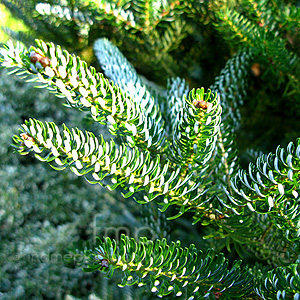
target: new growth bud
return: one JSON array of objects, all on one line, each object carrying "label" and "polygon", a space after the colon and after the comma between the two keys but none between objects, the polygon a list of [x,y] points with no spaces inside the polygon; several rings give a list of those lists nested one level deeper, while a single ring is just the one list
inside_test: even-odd
[{"label": "new growth bud", "polygon": [[198,108],[207,109],[209,104],[210,103],[203,100],[199,100],[195,99],[193,102],[193,105]]},{"label": "new growth bud", "polygon": [[36,62],[41,60],[43,56],[36,52],[32,51],[31,50],[30,56],[30,60],[32,63],[36,63]]},{"label": "new growth bud", "polygon": [[30,61],[34,64],[38,64],[40,65],[44,68],[48,66],[50,66],[51,61],[50,60],[49,58],[38,53],[33,51],[31,51],[30,56]]}]

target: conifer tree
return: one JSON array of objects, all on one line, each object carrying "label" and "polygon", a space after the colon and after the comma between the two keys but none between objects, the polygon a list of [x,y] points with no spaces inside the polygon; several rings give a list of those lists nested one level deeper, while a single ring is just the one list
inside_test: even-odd
[{"label": "conifer tree", "polygon": [[[21,125],[20,132],[13,137],[15,151],[22,155],[33,153],[37,159],[50,165],[56,170],[68,169],[92,184],[99,184],[110,191],[117,190],[129,202],[133,200],[144,209],[148,223],[155,232],[155,238],[144,237],[136,238],[121,235],[119,240],[108,237],[99,237],[94,245],[88,245],[74,249],[74,255],[81,253],[88,259],[83,271],[90,272],[98,270],[110,278],[114,277],[117,269],[121,275],[120,286],[138,286],[160,297],[190,299],[300,299],[299,256],[300,250],[299,171],[300,167],[299,110],[300,79],[299,40],[300,11],[295,1],[265,0],[221,1],[156,1],[152,0],[118,1],[68,1],[26,2],[3,0],[6,6],[21,17],[32,30],[38,29],[35,42],[30,45],[33,34],[23,37],[23,42],[9,43],[1,49],[2,66],[22,75],[31,75],[42,88],[49,90],[61,99],[62,104],[79,111],[93,123],[104,125],[112,135],[110,139],[93,131],[30,118]],[[185,239],[187,233],[181,232],[182,241],[173,238],[172,232],[182,219],[197,230],[197,241]],[[170,234],[165,226],[170,223]],[[252,124],[254,130],[247,131]]]}]

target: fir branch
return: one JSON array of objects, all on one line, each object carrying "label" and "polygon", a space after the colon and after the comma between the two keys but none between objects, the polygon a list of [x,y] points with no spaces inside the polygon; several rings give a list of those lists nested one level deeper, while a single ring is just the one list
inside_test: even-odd
[{"label": "fir branch", "polygon": [[250,50],[245,49],[241,49],[230,59],[226,63],[225,67],[221,70],[220,75],[217,76],[213,85],[210,87],[212,91],[216,91],[220,96],[220,101],[222,108],[222,115],[223,119],[231,123],[232,128],[236,131],[238,127],[239,129],[240,117],[239,109],[243,104],[243,100],[246,95],[246,89],[248,81],[248,77],[250,65],[253,60],[253,56]]},{"label": "fir branch", "polygon": [[86,251],[85,254],[89,257],[90,263],[84,270],[88,272],[98,270],[104,272],[106,276],[111,277],[115,269],[122,270],[123,274],[121,286],[137,284],[139,287],[148,284],[151,291],[157,293],[160,298],[173,292],[177,296],[182,296],[186,286],[188,299],[202,299],[206,297],[210,299],[214,296],[235,297],[247,296],[251,292],[251,288],[253,279],[248,270],[240,268],[241,262],[235,261],[230,269],[228,265],[228,260],[221,254],[216,255],[213,250],[209,250],[205,253],[197,250],[193,244],[188,248],[181,248],[179,241],[167,244],[165,239],[153,241],[142,238],[137,242],[134,240],[122,235],[119,244],[107,238],[101,240],[97,238],[97,245],[95,249]]},{"label": "fir branch", "polygon": [[[41,82],[46,83],[46,87],[54,91],[57,95],[66,97],[69,104],[74,107],[85,110],[90,110],[94,120],[107,125],[111,132],[122,136],[126,135],[127,143],[132,147],[136,146],[154,156],[159,148],[163,137],[158,124],[154,124],[154,129],[147,130],[147,119],[139,103],[135,102],[128,96],[123,94],[119,87],[111,83],[91,67],[87,68],[86,64],[77,57],[51,44],[47,44],[41,41],[37,41],[37,47],[28,50],[21,46],[16,50],[12,45],[8,45],[2,52],[4,65],[8,67],[14,67],[23,70],[28,73],[37,73],[37,79]],[[180,142],[175,134],[172,144],[173,152],[181,151],[184,162],[180,168],[176,167],[168,158],[158,171],[153,172],[153,180],[160,179],[153,186],[149,186],[148,195],[145,195],[143,200],[138,200],[142,203],[151,201],[161,195],[165,197],[158,202],[163,206],[163,211],[173,204],[180,205],[179,216],[189,209],[201,214],[205,208],[198,200],[205,191],[205,186],[201,185],[205,168],[205,164],[213,151],[220,121],[220,115],[221,111],[217,96],[209,92],[205,93],[203,88],[190,91],[185,110],[181,112],[182,116],[178,130],[182,136],[186,136],[187,144]],[[131,186],[126,196],[127,197],[140,189],[144,190],[144,186],[149,184],[148,179],[144,178],[147,182],[137,180],[138,187]],[[133,157],[142,164],[143,159],[139,158],[135,150]],[[159,166],[160,157],[155,158],[155,168]],[[111,186],[113,189],[119,185],[117,178]],[[96,177],[99,182],[103,179],[101,176]],[[73,171],[84,174],[75,168]],[[83,163],[77,162],[81,169]]]},{"label": "fir branch", "polygon": [[101,0],[96,3],[93,1],[89,1],[89,5],[93,10],[94,19],[98,24],[102,21],[107,22],[111,25],[120,27],[124,26],[125,29],[132,33],[141,32],[148,34],[150,34],[163,24],[180,19],[178,17],[183,13],[186,3],[178,1],[168,1],[164,2],[143,0],[136,0],[131,2],[125,1],[105,1]]},{"label": "fir branch", "polygon": [[189,87],[185,80],[178,77],[176,78],[170,78],[167,83],[167,87],[166,94],[163,98],[164,101],[162,105],[163,107],[163,115],[166,121],[167,131],[169,141],[173,135],[175,130],[179,125],[181,121],[179,117],[181,112],[184,108],[186,100],[185,100],[188,96],[189,91]]},{"label": "fir branch", "polygon": [[294,263],[298,258],[298,245],[292,241],[289,241],[283,238],[282,231],[277,228],[274,223],[271,217],[267,214],[261,214],[255,216],[253,223],[257,224],[261,230],[261,234],[259,234],[254,238],[258,243],[253,246],[249,247],[250,251],[255,254],[257,258],[263,261],[267,261],[269,265],[271,265],[275,267],[281,265],[288,265]]},{"label": "fir branch", "polygon": [[234,196],[227,195],[236,206],[247,206],[249,210],[261,214],[268,214],[277,228],[281,230],[287,240],[292,241],[299,241],[300,230],[299,226],[300,222],[299,205],[297,204],[299,183],[299,169],[300,157],[299,155],[300,143],[299,139],[295,145],[291,142],[286,149],[278,147],[275,154],[263,155],[258,158],[255,165],[250,163],[247,172],[240,170],[237,175],[233,178],[231,184],[235,194]]},{"label": "fir branch", "polygon": [[[216,146],[208,165],[207,174],[207,181],[210,186],[205,196],[212,204],[213,208],[206,216],[210,221],[206,220],[205,223],[215,222],[227,215],[231,214],[228,210],[233,209],[233,213],[238,213],[232,206],[225,203],[223,200],[227,198],[226,193],[232,194],[231,180],[238,171],[239,167],[238,162],[238,152],[235,141],[235,133],[239,126],[239,118],[240,120],[239,108],[243,103],[243,99],[246,93],[245,91],[247,80],[248,72],[247,68],[251,61],[251,55],[246,51],[238,51],[235,56],[228,61],[211,87],[212,90],[217,92],[220,96],[222,109],[222,120],[219,133],[217,137]],[[217,201],[212,200],[217,198]]]},{"label": "fir branch", "polygon": [[[39,121],[30,119],[23,124],[20,136],[14,136],[15,147],[20,154],[25,155],[32,151],[36,153],[37,158],[48,163],[55,161],[56,165],[52,166],[57,169],[62,169],[69,167],[76,175],[81,176],[92,172],[92,179],[88,180],[93,183],[100,183],[106,177],[110,178],[110,183],[105,184],[110,190],[114,189],[120,185],[128,191],[127,197],[140,190],[147,189],[151,196],[151,201],[154,197],[154,191],[159,194],[168,191],[164,183],[161,179],[167,172],[168,164],[162,167],[159,166],[159,156],[153,163],[149,152],[140,152],[136,147],[132,149],[128,148],[122,143],[118,149],[112,139],[109,143],[104,141],[101,135],[98,140],[93,133],[89,132],[84,133],[77,129],[70,130],[64,125],[62,134],[57,126],[53,123],[43,123]],[[42,151],[47,153],[41,156]],[[129,185],[126,189],[125,182]]]},{"label": "fir branch", "polygon": [[169,148],[167,155],[171,155],[172,159],[178,164],[184,167],[188,171],[181,176],[185,176],[189,173],[188,169],[193,170],[197,170],[198,166],[204,166],[211,156],[214,149],[217,136],[219,132],[219,125],[221,121],[220,117],[221,111],[218,95],[213,93],[209,90],[205,93],[203,87],[202,89],[192,90],[189,94],[189,100],[185,99],[184,107],[177,114],[175,122],[172,143]]},{"label": "fir branch", "polygon": [[241,13],[237,11],[226,9],[221,9],[217,14],[218,20],[216,24],[217,29],[224,32],[228,31],[228,40],[237,43],[242,44],[246,47],[251,47],[255,55],[259,55],[263,57],[266,63],[272,64],[271,70],[279,76],[279,72],[286,74],[294,88],[298,91],[299,83],[298,76],[299,78],[300,60],[297,55],[286,48],[286,44],[284,40],[276,36],[276,32],[269,31],[267,26],[261,26],[246,17]]},{"label": "fir branch", "polygon": [[[154,154],[160,148],[163,141],[163,137],[161,125],[151,122],[150,128],[150,132],[145,114],[141,108],[140,104],[134,101],[128,96],[123,93],[118,86],[111,83],[100,73],[97,73],[93,67],[87,67],[86,63],[74,55],[70,55],[65,49],[63,52],[59,46],[55,47],[54,44],[47,44],[41,41],[37,41],[37,47],[33,47],[28,50],[23,46],[19,46],[16,50],[11,43],[1,50],[3,65],[8,68],[18,68],[21,74],[26,73],[37,73],[36,80],[45,84],[48,89],[55,92],[57,96],[66,97],[69,105],[78,109],[89,110],[94,120],[102,124],[107,124],[111,133],[126,136],[127,142],[130,145],[152,150]],[[42,65],[39,60],[45,61]]]},{"label": "fir branch", "polygon": [[[118,48],[114,46],[106,39],[100,39],[95,42],[94,47],[95,53],[106,76],[112,80],[117,85],[121,88],[122,92],[130,97],[133,101],[138,103],[145,115],[145,124],[144,131],[151,132],[155,132],[160,127],[158,134],[164,138],[165,134],[164,125],[162,121],[162,115],[159,109],[158,103],[155,98],[151,95],[149,90],[138,75],[133,67],[118,49]],[[162,141],[162,147],[164,147]]]},{"label": "fir branch", "polygon": [[[64,124],[62,135],[58,127],[53,123],[43,123],[37,120],[30,119],[22,125],[20,136],[14,136],[14,145],[20,155],[26,155],[31,152],[34,152],[36,157],[41,161],[51,163],[50,165],[57,170],[68,168],[78,176],[84,175],[90,183],[98,183],[106,186],[110,191],[120,187],[127,193],[122,195],[126,198],[141,191],[146,192],[143,199],[136,198],[136,201],[143,204],[156,199],[156,202],[164,207],[164,210],[171,205],[178,205],[180,208],[180,215],[190,209],[203,211],[203,209],[196,201],[204,191],[199,186],[202,180],[202,176],[196,177],[188,176],[183,180],[178,176],[182,170],[178,168],[175,170],[169,166],[169,160],[161,164],[159,155],[153,161],[149,151],[141,152],[135,146],[132,150],[122,143],[118,149],[112,139],[109,143],[104,141],[101,135],[98,140],[93,133],[89,132],[84,133],[78,129],[69,130]],[[163,200],[160,196],[163,195]]]},{"label": "fir branch", "polygon": [[271,271],[268,271],[266,275],[261,275],[258,281],[258,287],[254,288],[257,294],[264,299],[300,299],[300,279],[299,275],[300,271],[299,263],[297,264],[292,264],[287,267],[279,267]]}]

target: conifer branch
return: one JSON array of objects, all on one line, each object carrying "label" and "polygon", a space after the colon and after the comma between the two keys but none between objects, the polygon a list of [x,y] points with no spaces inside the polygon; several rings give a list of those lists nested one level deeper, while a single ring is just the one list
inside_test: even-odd
[{"label": "conifer branch", "polygon": [[118,86],[108,81],[101,73],[97,73],[93,67],[88,68],[86,63],[74,55],[70,55],[66,50],[62,51],[60,47],[53,44],[47,44],[41,41],[37,41],[37,47],[33,47],[28,50],[23,46],[20,45],[16,51],[11,44],[7,46],[6,50],[2,49],[3,61],[4,66],[12,68],[17,68],[20,74],[28,73],[33,73],[37,75],[36,80],[46,85],[48,89],[54,92],[57,96],[66,98],[69,105],[75,108],[85,110],[89,110],[91,115],[94,120],[102,124],[107,124],[111,133],[126,136],[127,145],[150,149],[155,152],[160,148],[163,141],[163,128],[151,121],[149,125],[144,112],[141,107],[140,103],[134,101],[128,96],[123,93]]},{"label": "conifer branch", "polygon": [[286,44],[284,40],[276,36],[276,33],[269,30],[268,26],[260,23],[256,24],[251,20],[244,16],[240,12],[227,9],[222,9],[216,14],[219,19],[217,26],[218,30],[228,31],[231,41],[236,41],[242,44],[246,47],[250,47],[256,56],[261,55],[264,59],[266,63],[276,66],[271,68],[272,72],[278,74],[280,71],[288,76],[291,83],[295,88],[299,87],[299,79],[298,81],[300,66],[300,60],[296,53],[291,52],[286,48]]},{"label": "conifer branch", "polygon": [[241,262],[235,261],[230,269],[228,265],[228,260],[221,254],[216,255],[213,250],[209,250],[205,253],[197,250],[193,244],[188,248],[181,248],[179,240],[168,245],[165,240],[158,240],[154,242],[145,238],[140,238],[139,242],[122,235],[119,244],[107,238],[102,240],[98,239],[96,248],[86,251],[86,255],[89,257],[90,263],[85,271],[90,271],[99,270],[105,273],[108,277],[112,276],[115,269],[119,269],[123,271],[124,276],[120,285],[123,286],[136,284],[141,287],[146,284],[150,285],[151,291],[156,293],[161,297],[173,293],[177,296],[181,296],[185,287],[187,288],[187,296],[189,300],[215,296],[235,297],[247,296],[251,290],[252,283],[253,279],[247,269],[241,268]]},{"label": "conifer branch", "polygon": [[[93,133],[89,132],[84,133],[78,129],[68,129],[64,124],[62,135],[60,129],[53,123],[43,123],[37,120],[30,119],[22,125],[20,136],[14,136],[14,146],[21,155],[25,155],[33,151],[38,159],[45,162],[51,163],[50,165],[57,170],[68,168],[78,176],[84,175],[90,183],[98,183],[105,186],[110,190],[115,190],[118,186],[126,192],[122,195],[127,198],[136,193],[142,191],[146,192],[143,199],[136,198],[136,201],[143,204],[155,199],[158,204],[162,205],[164,210],[171,205],[177,205],[181,208],[178,216],[191,209],[195,211],[202,211],[203,209],[196,200],[200,197],[203,192],[203,188],[199,187],[202,180],[202,176],[197,177],[190,174],[184,180],[179,177],[182,168],[173,169],[168,161],[161,164],[159,155],[153,161],[149,151],[141,152],[135,147],[131,149],[122,143],[118,149],[112,139],[108,144],[101,135],[98,140]],[[51,164],[54,160],[55,164]]]}]

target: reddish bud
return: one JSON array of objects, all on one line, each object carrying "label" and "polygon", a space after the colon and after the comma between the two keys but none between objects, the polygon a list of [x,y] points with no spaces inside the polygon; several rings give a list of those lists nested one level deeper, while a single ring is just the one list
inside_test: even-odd
[{"label": "reddish bud", "polygon": [[34,143],[35,141],[35,139],[28,134],[26,133],[21,133],[20,135],[23,140],[27,140]]},{"label": "reddish bud", "polygon": [[257,77],[259,76],[261,72],[260,69],[260,64],[258,63],[254,63],[251,67],[251,71],[254,76]]},{"label": "reddish bud", "polygon": [[30,61],[33,63],[37,63],[35,62],[40,61],[41,58],[42,60],[42,56],[40,54],[33,51],[30,53]]},{"label": "reddish bud", "polygon": [[43,67],[44,68],[48,66],[50,66],[50,59],[47,57],[42,57],[39,61]]},{"label": "reddish bud", "polygon": [[50,59],[47,57],[43,56],[40,54],[36,52],[32,51],[30,54],[30,60],[33,64],[40,63],[43,68],[44,68],[50,65]]},{"label": "reddish bud", "polygon": [[203,100],[199,100],[201,101],[197,100],[194,100],[193,102],[194,106],[198,108],[207,109],[209,104],[210,103]]}]

